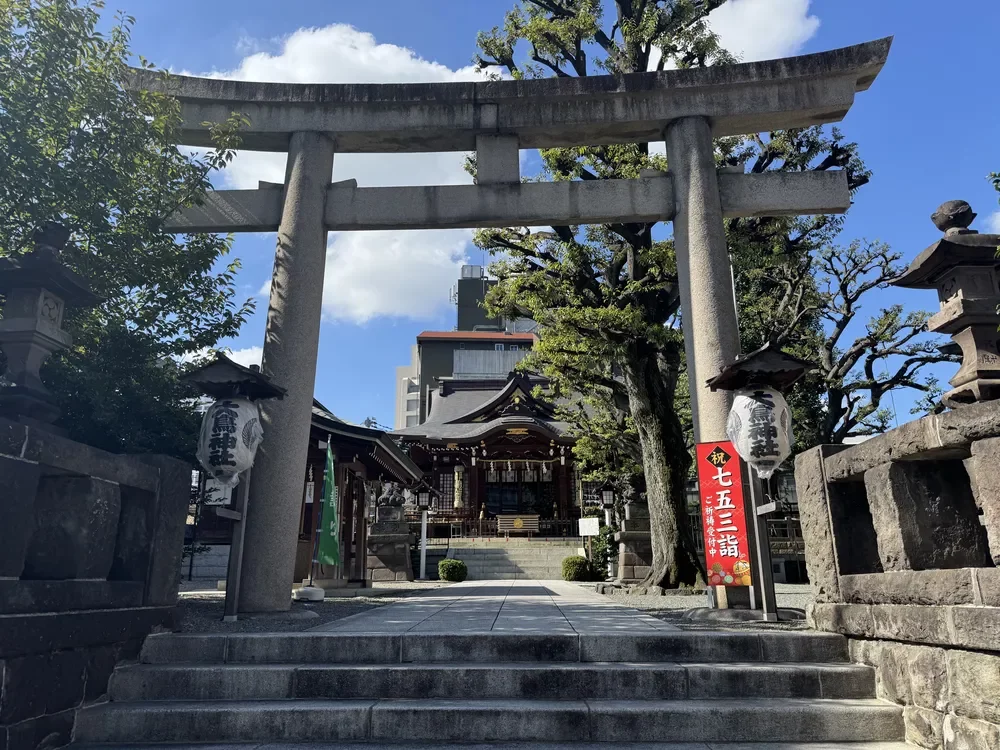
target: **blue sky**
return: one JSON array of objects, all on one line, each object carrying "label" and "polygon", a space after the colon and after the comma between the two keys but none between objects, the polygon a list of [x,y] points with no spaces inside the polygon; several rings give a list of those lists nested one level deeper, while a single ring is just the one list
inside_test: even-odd
[{"label": "blue sky", "polygon": [[[875,178],[857,195],[842,241],[860,237],[885,240],[908,260],[938,237],[928,215],[945,199],[966,198],[981,215],[975,227],[985,231],[999,206],[985,175],[1000,168],[1000,105],[996,35],[1000,27],[1000,2],[973,0],[949,8],[931,0],[730,0],[712,21],[727,47],[749,60],[820,51],[890,35],[896,36],[887,66],[872,89],[860,96],[841,129],[857,143]],[[271,0],[118,0],[109,4],[136,17],[133,48],[161,67],[198,74],[220,72],[233,77],[296,81],[365,82],[468,79],[477,31],[499,24],[514,0],[380,0],[369,2],[306,0],[276,3]],[[469,233],[455,230],[443,232],[338,235],[331,237],[316,396],[345,419],[359,422],[369,415],[391,425],[394,406],[394,367],[408,360],[409,348],[420,330],[453,328],[455,310],[448,304],[448,290],[462,261],[482,262],[482,254],[468,243]],[[362,185],[464,183],[460,155],[412,155],[344,156],[335,162],[335,179],[357,178]],[[271,275],[274,235],[244,235],[234,247],[245,265],[238,280],[245,294],[258,296],[258,313],[230,346],[237,351],[261,345],[267,301],[260,293]],[[249,153],[238,160],[225,185],[253,186],[258,179],[281,181],[281,159]],[[869,302],[869,311],[897,301],[918,309],[936,306],[932,292],[889,290]],[[905,397],[897,398],[901,421],[908,418]]]}]

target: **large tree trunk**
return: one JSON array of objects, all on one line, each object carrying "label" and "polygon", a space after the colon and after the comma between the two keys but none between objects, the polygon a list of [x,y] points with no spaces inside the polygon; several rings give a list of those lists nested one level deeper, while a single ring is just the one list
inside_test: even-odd
[{"label": "large tree trunk", "polygon": [[704,570],[687,522],[685,489],[690,461],[683,428],[673,409],[673,390],[678,364],[656,349],[651,342],[639,342],[629,346],[623,369],[630,410],[639,436],[651,526],[651,539],[653,555],[651,573],[642,584],[673,588],[696,583],[699,573],[704,581]]}]

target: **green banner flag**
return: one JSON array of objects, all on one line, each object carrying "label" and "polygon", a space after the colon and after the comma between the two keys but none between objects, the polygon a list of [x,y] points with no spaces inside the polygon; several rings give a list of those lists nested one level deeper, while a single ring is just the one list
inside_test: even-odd
[{"label": "green banner flag", "polygon": [[327,447],[326,467],[322,503],[318,557],[317,561],[322,565],[337,565],[341,563],[340,544],[340,529],[336,485],[336,474],[332,450],[328,442]]}]

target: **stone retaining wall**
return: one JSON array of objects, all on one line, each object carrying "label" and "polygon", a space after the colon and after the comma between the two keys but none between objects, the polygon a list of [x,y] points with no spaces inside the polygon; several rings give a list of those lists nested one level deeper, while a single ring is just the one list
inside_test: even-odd
[{"label": "stone retaining wall", "polygon": [[192,580],[216,582],[226,580],[228,571],[228,564],[230,545],[226,544],[205,545],[207,549],[197,552],[194,557],[192,566],[190,557],[186,556],[181,560],[180,573],[182,580],[187,580],[190,571]]},{"label": "stone retaining wall", "polygon": [[135,658],[145,636],[156,629],[172,627],[177,595],[185,523],[190,496],[191,470],[188,464],[163,456],[117,456],[36,428],[0,418],[0,750],[48,750],[68,744],[78,708],[103,696],[116,661]]},{"label": "stone retaining wall", "polygon": [[848,636],[852,660],[876,667],[878,696],[903,706],[907,741],[932,750],[994,750],[1000,747],[1000,571],[995,566],[1000,559],[1000,412],[1000,402],[988,402],[917,420],[857,446],[820,446],[796,458],[796,481],[808,569],[815,601],[807,613],[814,628]]}]

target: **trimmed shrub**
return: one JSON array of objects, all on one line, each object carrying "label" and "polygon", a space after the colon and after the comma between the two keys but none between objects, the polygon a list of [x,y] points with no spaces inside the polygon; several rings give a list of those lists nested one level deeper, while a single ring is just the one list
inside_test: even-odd
[{"label": "trimmed shrub", "polygon": [[462,582],[467,578],[468,572],[467,566],[463,561],[454,559],[447,558],[442,560],[438,564],[438,573],[441,580],[453,582]]},{"label": "trimmed shrub", "polygon": [[585,557],[579,556],[569,556],[562,561],[562,576],[565,581],[590,581],[594,580],[594,575],[590,563]]}]

